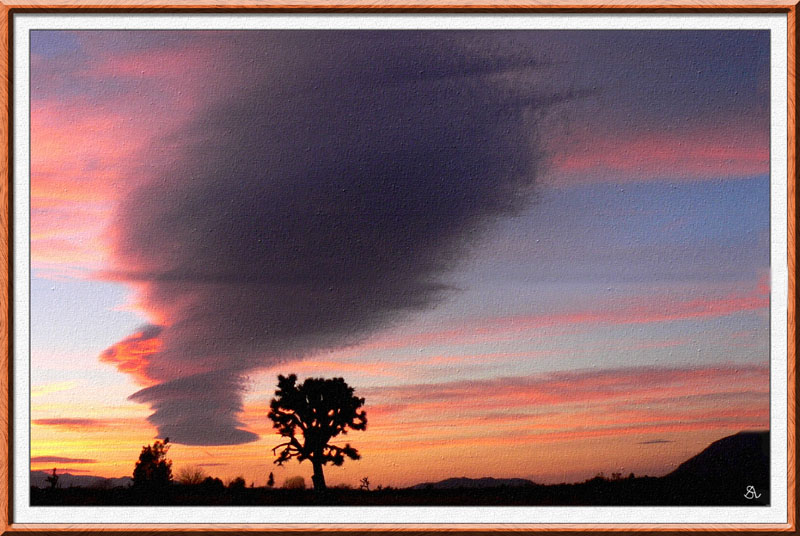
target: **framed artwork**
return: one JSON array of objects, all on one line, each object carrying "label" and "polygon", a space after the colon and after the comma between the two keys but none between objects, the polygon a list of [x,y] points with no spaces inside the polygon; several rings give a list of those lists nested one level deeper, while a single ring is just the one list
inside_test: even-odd
[{"label": "framed artwork", "polygon": [[7,532],[77,530],[327,531],[686,530],[789,531],[795,528],[795,5],[528,6],[316,5],[48,7],[7,4],[3,6],[5,164],[3,178],[4,306],[4,438],[3,527]]}]

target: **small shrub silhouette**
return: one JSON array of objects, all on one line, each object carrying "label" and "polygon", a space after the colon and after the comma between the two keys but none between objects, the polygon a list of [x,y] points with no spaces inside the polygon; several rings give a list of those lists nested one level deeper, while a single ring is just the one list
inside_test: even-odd
[{"label": "small shrub silhouette", "polygon": [[208,475],[207,475],[203,469],[193,465],[185,466],[177,473],[177,481],[184,485],[198,485],[202,483]]},{"label": "small shrub silhouette", "polygon": [[200,484],[201,488],[206,494],[217,493],[222,492],[225,488],[223,482],[218,478],[214,478],[209,476]]},{"label": "small shrub silhouette", "polygon": [[246,485],[245,479],[241,476],[237,476],[237,477],[233,479],[229,482],[227,488],[233,491],[241,491],[245,489]]},{"label": "small shrub silhouette", "polygon": [[286,489],[297,490],[301,490],[305,489],[305,479],[301,476],[294,476],[288,478],[284,481],[283,488]]}]

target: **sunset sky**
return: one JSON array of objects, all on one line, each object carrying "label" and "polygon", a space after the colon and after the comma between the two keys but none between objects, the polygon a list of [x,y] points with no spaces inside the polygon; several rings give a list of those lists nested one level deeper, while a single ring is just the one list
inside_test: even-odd
[{"label": "sunset sky", "polygon": [[31,468],[113,477],[131,475],[140,448],[157,437],[170,436],[174,472],[193,464],[224,480],[239,475],[262,486],[272,470],[279,485],[288,476],[312,474],[309,463],[274,466],[271,448],[280,442],[266,414],[279,374],[344,378],[366,402],[368,429],[342,438],[360,450],[363,459],[326,469],[327,484],[356,484],[365,475],[374,484],[401,486],[459,476],[525,477],[544,483],[585,480],[601,471],[662,475],[721,436],[769,427],[769,119],[769,31],[32,31],[31,36]]}]

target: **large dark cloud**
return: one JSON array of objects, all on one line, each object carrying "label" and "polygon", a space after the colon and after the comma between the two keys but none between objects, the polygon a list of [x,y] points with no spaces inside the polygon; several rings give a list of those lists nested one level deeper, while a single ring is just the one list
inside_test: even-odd
[{"label": "large dark cloud", "polygon": [[536,125],[541,113],[565,96],[537,93],[535,81],[542,71],[533,51],[507,47],[502,33],[437,32],[338,32],[260,32],[237,38],[240,67],[235,94],[216,103],[152,151],[151,179],[125,199],[117,213],[114,276],[138,285],[144,304],[165,321],[158,334],[161,344],[145,363],[146,375],[156,383],[131,397],[154,408],[150,421],[173,442],[207,445],[241,443],[257,438],[237,421],[246,373],[326,348],[352,344],[402,315],[434,305],[450,291],[443,277],[487,224],[522,207],[529,198],[543,160]]}]

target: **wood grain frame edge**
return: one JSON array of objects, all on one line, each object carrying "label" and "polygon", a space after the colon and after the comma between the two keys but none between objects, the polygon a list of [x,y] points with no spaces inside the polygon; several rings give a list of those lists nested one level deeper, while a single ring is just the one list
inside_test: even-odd
[{"label": "wood grain frame edge", "polygon": [[[796,4],[748,5],[683,2],[679,4],[648,5],[622,4],[572,5],[568,4],[543,6],[534,4],[503,5],[347,5],[316,4],[301,6],[280,4],[252,5],[97,5],[28,5],[12,6],[0,3],[0,137],[3,143],[3,152],[0,158],[0,305],[0,534],[47,533],[134,533],[144,534],[220,532],[225,533],[263,533],[300,534],[319,533],[376,534],[383,533],[424,534],[457,532],[473,534],[493,532],[534,533],[546,531],[559,533],[592,532],[596,533],[689,531],[775,533],[796,531],[797,510],[796,495],[796,461],[800,453],[796,439],[796,343],[797,337],[796,314],[797,176],[797,131],[796,86],[798,36],[796,30]],[[388,526],[374,525],[157,525],[135,524],[104,525],[92,524],[57,525],[12,524],[12,445],[10,409],[12,400],[11,361],[13,342],[11,335],[13,269],[11,264],[12,250],[11,236],[12,228],[11,196],[12,98],[11,16],[15,13],[178,13],[186,11],[208,13],[249,12],[297,12],[355,13],[372,12],[400,13],[411,12],[473,13],[530,12],[697,13],[787,13],[788,51],[788,266],[789,270],[788,329],[788,480],[787,523],[750,525],[702,524],[653,525],[647,524],[552,524],[523,526],[427,525]]]}]

